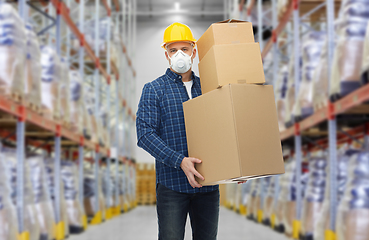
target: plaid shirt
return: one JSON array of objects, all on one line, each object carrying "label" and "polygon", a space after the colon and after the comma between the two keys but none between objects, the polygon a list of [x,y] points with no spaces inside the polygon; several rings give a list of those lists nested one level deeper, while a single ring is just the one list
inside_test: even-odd
[{"label": "plaid shirt", "polygon": [[[166,74],[151,82],[145,84],[138,107],[136,123],[137,131],[138,146],[142,148],[152,155],[156,160],[156,181],[168,188],[178,192],[189,193],[210,192],[218,189],[218,186],[205,186],[201,188],[193,188],[189,183],[185,174],[180,167],[183,158],[188,156],[186,133],[183,109],[182,103],[189,99],[186,88],[183,83],[180,75],[173,72],[168,68]],[[200,80],[192,71],[192,77],[193,83],[191,91],[193,99],[201,94],[201,89]]]}]

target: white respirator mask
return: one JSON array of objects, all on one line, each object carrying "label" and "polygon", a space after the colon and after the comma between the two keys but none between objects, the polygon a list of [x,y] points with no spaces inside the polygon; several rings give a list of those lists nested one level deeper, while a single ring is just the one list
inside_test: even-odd
[{"label": "white respirator mask", "polygon": [[192,59],[193,51],[190,57],[189,55],[188,55],[181,50],[179,50],[171,57],[169,57],[169,52],[168,55],[169,58],[171,63],[170,66],[175,72],[180,73],[185,73],[191,69],[192,65]]}]

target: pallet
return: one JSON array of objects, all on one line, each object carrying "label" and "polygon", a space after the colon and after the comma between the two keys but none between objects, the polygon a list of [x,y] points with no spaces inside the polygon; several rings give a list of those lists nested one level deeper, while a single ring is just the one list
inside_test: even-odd
[{"label": "pallet", "polygon": [[36,104],[35,103],[26,101],[26,105],[27,109],[39,114],[41,114],[42,110],[41,111],[41,106]]},{"label": "pallet", "polygon": [[7,96],[12,100],[17,103],[23,103],[24,99],[24,97],[20,94],[16,92],[11,92],[10,95]]}]

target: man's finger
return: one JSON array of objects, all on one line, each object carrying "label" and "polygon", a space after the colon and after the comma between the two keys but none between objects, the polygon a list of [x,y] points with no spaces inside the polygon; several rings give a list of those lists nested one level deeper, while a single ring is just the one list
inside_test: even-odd
[{"label": "man's finger", "polygon": [[191,175],[189,178],[190,185],[195,188],[196,187],[198,188],[203,187],[195,180],[194,175]]},{"label": "man's finger", "polygon": [[195,169],[193,171],[193,174],[199,178],[203,181],[206,179]]},{"label": "man's finger", "polygon": [[201,160],[196,158],[192,158],[192,162],[197,163],[201,163],[202,161]]}]

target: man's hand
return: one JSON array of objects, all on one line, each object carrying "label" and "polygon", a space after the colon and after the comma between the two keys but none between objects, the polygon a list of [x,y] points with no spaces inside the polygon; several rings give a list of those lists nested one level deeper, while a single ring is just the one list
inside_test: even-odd
[{"label": "man's hand", "polygon": [[198,188],[203,187],[195,180],[195,176],[196,176],[202,180],[205,180],[203,176],[195,169],[195,163],[201,163],[201,160],[195,158],[189,157],[185,157],[182,161],[181,165],[180,166],[186,175],[188,180],[190,184],[193,188],[197,187]]}]

